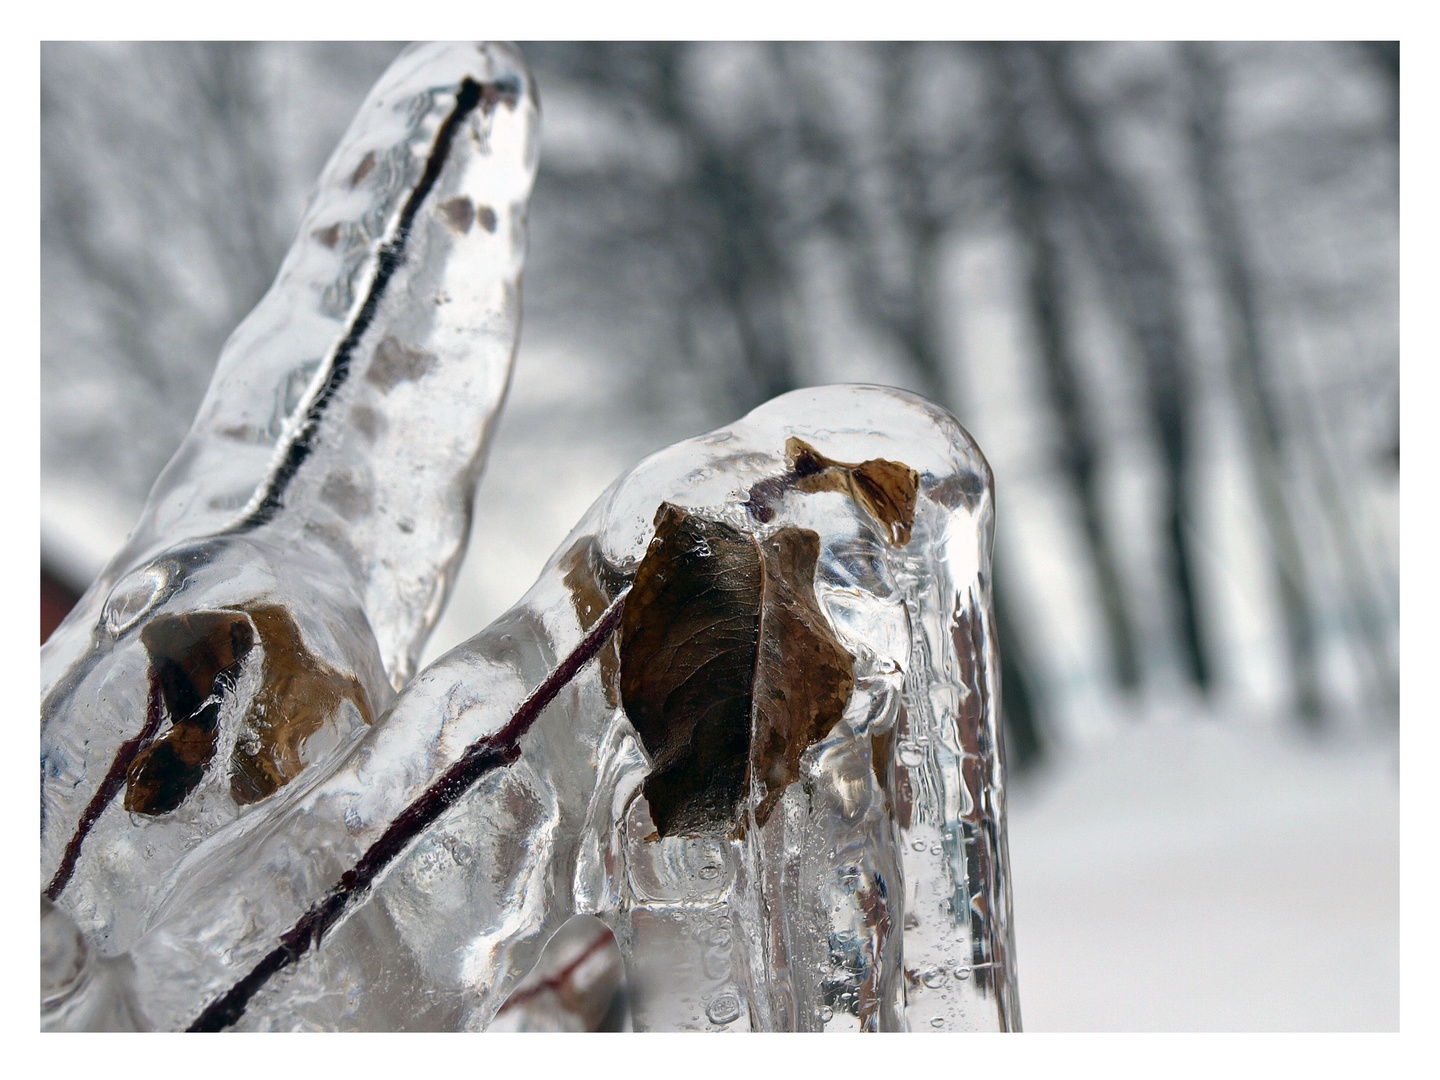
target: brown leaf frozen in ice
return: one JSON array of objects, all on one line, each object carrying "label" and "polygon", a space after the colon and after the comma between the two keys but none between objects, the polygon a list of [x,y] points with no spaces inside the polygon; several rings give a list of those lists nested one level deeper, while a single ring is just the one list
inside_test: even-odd
[{"label": "brown leaf frozen in ice", "polygon": [[888,529],[890,542],[901,547],[908,543],[913,526],[919,476],[916,470],[902,463],[877,458],[858,463],[845,463],[824,456],[803,440],[793,436],[786,441],[786,454],[796,475],[795,488],[807,492],[834,491],[847,494]]},{"label": "brown leaf frozen in ice", "polygon": [[[571,601],[582,630],[589,631],[608,608],[623,585],[623,580],[607,572],[600,559],[593,537],[583,537],[562,557],[560,565],[565,567],[564,583],[571,595]],[[611,635],[598,653],[597,660],[601,683],[607,702],[612,708],[620,702],[617,681],[619,661],[615,635]]]},{"label": "brown leaf frozen in ice", "polygon": [[760,650],[755,683],[752,770],[766,788],[756,812],[756,823],[763,825],[786,787],[799,778],[799,761],[806,748],[826,736],[843,714],[853,688],[853,658],[840,644],[818,604],[813,586],[820,539],[814,531],[790,526],[781,529],[761,543],[765,571]]},{"label": "brown leaf frozen in ice", "polygon": [[139,752],[128,768],[124,809],[148,815],[164,814],[178,807],[200,782],[216,751],[220,701],[238,678],[242,662],[253,646],[253,626],[242,613],[234,611],[201,611],[186,615],[161,615],[142,628],[141,639],[161,687],[165,708],[174,721],[169,731]]},{"label": "brown leaf frozen in ice", "polygon": [[299,774],[304,765],[301,752],[304,742],[337,714],[343,699],[351,700],[367,724],[373,719],[366,695],[357,680],[330,667],[307,650],[290,613],[281,605],[262,605],[244,610],[217,611],[157,617],[140,634],[160,681],[165,707],[173,722],[169,730],[138,753],[128,770],[124,806],[128,811],[154,816],[175,810],[195,790],[210,766],[218,746],[220,710],[225,696],[234,691],[243,663],[258,636],[264,652],[259,689],[251,701],[229,763],[231,795],[243,806],[268,796]]},{"label": "brown leaf frozen in ice", "polygon": [[820,541],[814,532],[787,526],[763,542],[732,526],[700,518],[666,502],[657,513],[656,536],[641,563],[621,621],[619,646],[622,702],[654,765],[644,790],[659,836],[731,836],[739,832],[744,800],[754,777],[764,786],[755,819],[762,825],[783,789],[799,777],[799,759],[807,747],[828,733],[842,714],[853,684],[852,661],[831,632],[814,596],[813,579]]},{"label": "brown leaf frozen in ice", "polygon": [[653,762],[644,790],[659,835],[727,835],[733,830],[746,789],[752,695],[759,636],[763,574],[759,546],[751,536],[726,524],[703,520],[667,503],[658,512],[655,537],[639,567],[622,616],[620,631],[621,691],[624,708]]},{"label": "brown leaf frozen in ice", "polygon": [[352,702],[367,726],[373,719],[367,696],[357,680],[334,669],[309,652],[289,611],[281,605],[266,605],[247,609],[265,649],[261,685],[249,709],[231,758],[231,795],[241,805],[260,801],[294,779],[305,768],[301,750],[306,740],[337,715],[344,699]]}]

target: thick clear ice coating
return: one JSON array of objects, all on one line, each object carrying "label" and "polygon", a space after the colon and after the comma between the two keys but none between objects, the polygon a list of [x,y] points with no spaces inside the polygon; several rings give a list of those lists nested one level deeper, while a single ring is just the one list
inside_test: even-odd
[{"label": "thick clear ice coating", "polygon": [[[658,452],[619,480],[593,506],[521,601],[494,624],[420,673],[358,741],[315,766],[287,798],[264,801],[183,853],[144,912],[144,930],[128,950],[131,993],[155,1028],[185,1028],[244,985],[242,1006],[211,1027],[353,1029],[485,1029],[541,957],[546,942],[577,913],[606,922],[624,961],[631,1021],[636,1030],[1010,1030],[1018,1028],[990,579],[993,502],[990,470],[973,442],[947,412],[907,392],[863,385],[798,390],[764,405],[733,425]],[[753,777],[736,833],[659,838],[644,787],[653,765],[617,691],[623,661],[610,634],[666,503],[764,542],[786,528],[812,530],[819,537],[813,589],[824,619],[853,662],[853,685],[838,721],[799,757],[798,776],[758,818],[765,783]],[[524,700],[598,645],[600,651],[564,684],[508,752],[382,864],[375,856],[476,745],[503,740]],[[798,480],[793,438],[835,462],[897,462],[919,474],[909,537],[852,486],[818,487]],[[341,893],[353,867],[378,868],[372,888],[354,889],[320,941],[290,931]]]},{"label": "thick clear ice coating", "polygon": [[62,953],[71,928],[79,927],[91,957],[114,957],[133,947],[210,836],[261,832],[350,750],[413,674],[425,638],[439,616],[467,539],[475,485],[506,389],[517,340],[527,204],[538,155],[538,111],[529,73],[518,49],[497,45],[447,44],[407,48],[376,85],[326,166],[274,285],[228,341],[192,429],[159,479],[130,538],[42,650],[42,888],[55,902],[42,922]]}]

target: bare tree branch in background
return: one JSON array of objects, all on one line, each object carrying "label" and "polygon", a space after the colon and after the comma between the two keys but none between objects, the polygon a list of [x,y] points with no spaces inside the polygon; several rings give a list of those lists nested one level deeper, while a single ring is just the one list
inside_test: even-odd
[{"label": "bare tree branch in background", "polygon": [[1396,41],[1367,41],[1358,43],[1362,53],[1366,58],[1390,83],[1393,93],[1394,106],[1391,112],[1390,135],[1398,143],[1399,135],[1400,42]]},{"label": "bare tree branch in background", "polygon": [[762,123],[747,131],[741,145],[724,144],[694,112],[695,103],[685,86],[683,67],[687,46],[675,43],[597,43],[539,47],[536,60],[561,63],[568,76],[610,107],[621,109],[678,141],[683,159],[678,177],[646,178],[644,169],[621,165],[553,179],[565,192],[581,197],[599,181],[629,186],[619,197],[637,202],[644,214],[628,218],[629,231],[608,236],[603,242],[633,253],[652,245],[668,250],[660,276],[670,276],[661,287],[676,297],[673,314],[681,340],[692,341],[700,330],[692,320],[720,311],[736,337],[744,379],[725,378],[735,407],[746,409],[796,386],[782,306],[786,294],[785,267],[775,245],[779,225],[769,190],[752,182],[752,158],[764,155],[771,132]]}]

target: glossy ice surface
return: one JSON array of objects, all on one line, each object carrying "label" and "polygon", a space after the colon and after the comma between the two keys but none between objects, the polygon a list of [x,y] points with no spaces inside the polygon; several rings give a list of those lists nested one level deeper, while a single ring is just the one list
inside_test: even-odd
[{"label": "glossy ice surface", "polygon": [[[183,1029],[256,968],[473,746],[505,729],[523,701],[588,640],[602,646],[520,735],[517,756],[490,770],[388,858],[318,943],[297,948],[231,1018],[239,1029],[464,1029],[592,1026],[622,1011],[635,1030],[1003,1030],[1017,1028],[989,562],[994,510],[990,471],[975,445],[946,412],[906,392],[858,385],[794,391],[720,430],[658,452],[621,478],[596,502],[521,600],[489,628],[411,677],[465,542],[471,496],[514,351],[526,199],[536,163],[535,102],[523,62],[512,49],[453,45],[408,49],[377,87],[330,163],[275,287],[231,339],[191,435],[160,479],[130,541],[42,652],[42,876],[43,1026]],[[764,541],[784,529],[813,531],[819,544],[813,585],[820,615],[854,664],[839,720],[799,757],[798,777],[759,818],[760,784],[744,794],[739,835],[658,837],[643,788],[652,763],[621,703],[617,650],[595,627],[623,604],[664,502]],[[896,462],[919,475],[912,530],[880,519],[858,488],[802,489],[786,446],[793,437],[836,462]]]},{"label": "glossy ice surface", "polygon": [[[991,489],[985,460],[948,413],[910,394],[879,387],[835,386],[779,397],[731,426],[655,454],[615,484],[588,513],[525,597],[505,616],[421,673],[360,741],[294,797],[264,804],[182,856],[131,955],[137,996],[155,1027],[181,1027],[245,973],[472,741],[494,734],[627,585],[650,540],[656,508],[664,500],[761,535],[791,524],[816,531],[822,547],[814,585],[823,611],[854,660],[855,688],[840,724],[803,755],[802,774],[764,825],[740,839],[655,839],[641,788],[650,763],[614,693],[615,668],[603,653],[563,690],[520,741],[518,761],[489,773],[396,859],[320,945],[260,989],[237,1024],[243,1028],[484,1028],[534,964],[548,938],[575,913],[593,913],[611,927],[625,962],[634,1028],[992,1030],[1017,1028],[989,590]],[[844,462],[886,457],[920,472],[913,536],[902,547],[845,493],[780,490],[761,524],[745,504],[755,484],[786,473],[785,445],[791,435]]]},{"label": "glossy ice surface", "polygon": [[[474,487],[508,382],[518,332],[526,205],[538,154],[537,106],[524,60],[511,46],[448,44],[407,48],[375,87],[324,170],[276,283],[228,341],[191,432],[159,479],[129,540],[42,650],[42,883],[100,956],[132,947],[172,888],[180,861],[226,826],[246,831],[299,795],[314,773],[344,756],[412,675],[425,637],[438,616],[467,539]],[[170,813],[126,813],[125,804],[145,805],[128,783],[108,801],[98,793],[119,752],[161,705],[206,698],[213,763],[261,760],[259,785],[216,763]],[[195,631],[221,619],[242,624],[221,647],[239,658],[217,678],[206,656],[220,638],[194,644]],[[95,821],[75,859],[74,842],[88,807]]]}]

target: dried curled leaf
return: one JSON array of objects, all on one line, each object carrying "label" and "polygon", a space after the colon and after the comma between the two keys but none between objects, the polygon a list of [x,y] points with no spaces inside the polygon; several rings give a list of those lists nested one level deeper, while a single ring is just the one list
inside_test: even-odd
[{"label": "dried curled leaf", "polygon": [[165,708],[174,721],[170,730],[138,754],[128,769],[124,807],[128,811],[151,815],[166,813],[178,807],[198,785],[216,752],[220,706],[223,696],[234,688],[243,662],[254,644],[253,626],[244,615],[234,610],[158,616],[142,629],[141,638],[160,683]]},{"label": "dried curled leaf", "polygon": [[799,778],[799,761],[805,749],[827,735],[843,714],[854,685],[853,658],[839,642],[819,606],[813,588],[819,552],[819,537],[814,531],[790,526],[781,529],[761,543],[764,571],[760,648],[754,692],[752,771],[765,785],[765,793],[756,811],[756,822],[763,825],[785,788]]},{"label": "dried curled leaf", "polygon": [[340,673],[309,652],[289,611],[278,604],[248,609],[265,650],[261,687],[251,704],[231,759],[231,795],[241,806],[261,800],[296,778],[304,767],[301,751],[305,741],[338,713],[342,700],[350,699],[367,726],[373,719],[366,694],[356,678]]},{"label": "dried curled leaf", "polygon": [[242,806],[266,797],[298,775],[304,764],[300,754],[305,740],[336,714],[343,699],[351,699],[367,725],[373,719],[367,698],[358,681],[331,668],[307,650],[290,613],[281,605],[263,605],[241,610],[201,612],[155,618],[140,634],[158,678],[172,727],[137,755],[128,771],[124,804],[127,811],[153,816],[176,810],[200,784],[218,749],[220,711],[225,696],[234,692],[244,663],[258,637],[264,652],[260,686],[249,706],[230,763],[230,793]]},{"label": "dried curled leaf", "polygon": [[[593,537],[585,537],[578,541],[561,557],[560,565],[566,568],[563,581],[571,596],[571,601],[582,630],[588,632],[608,608],[623,587],[623,581],[604,566]],[[620,702],[617,681],[619,661],[615,638],[613,634],[600,649],[597,660],[601,683],[607,702],[612,708]]]},{"label": "dried curled leaf", "polygon": [[828,733],[843,713],[853,685],[853,659],[839,644],[818,606],[812,585],[820,541],[814,532],[787,526],[763,542],[728,524],[706,520],[664,502],[657,513],[656,535],[639,567],[621,620],[619,652],[622,702],[654,765],[643,789],[659,836],[730,836],[739,832],[743,802],[755,780],[764,786],[755,819],[762,825],[782,791],[799,777],[799,759],[807,747]]},{"label": "dried curled leaf", "polygon": [[824,456],[803,440],[792,436],[786,442],[786,455],[796,476],[795,488],[807,492],[834,491],[847,494],[888,529],[891,543],[900,547],[908,543],[912,532],[919,479],[918,471],[905,464],[878,458],[855,464],[840,462]]}]

